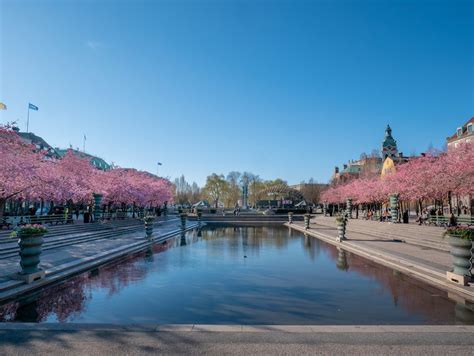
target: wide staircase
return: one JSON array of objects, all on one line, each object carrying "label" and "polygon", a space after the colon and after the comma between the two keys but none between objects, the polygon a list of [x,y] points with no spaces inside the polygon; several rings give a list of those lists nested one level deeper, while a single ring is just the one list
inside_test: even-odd
[{"label": "wide staircase", "polygon": [[[363,234],[383,239],[399,241],[445,251],[449,251],[449,246],[447,240],[443,238],[444,228],[433,226],[420,226],[413,224],[392,224],[387,222],[383,222],[355,219],[349,219],[346,229],[349,240],[351,232]],[[326,217],[317,215],[312,221],[313,223],[336,228],[335,217]]]},{"label": "wide staircase", "polygon": [[[104,239],[116,238],[124,235],[144,231],[144,224],[141,220],[129,218],[128,219],[86,224],[77,224],[54,226],[48,227],[48,232],[44,237],[44,243],[41,249],[47,250],[75,244]],[[10,237],[11,231],[0,231],[0,258],[5,258],[17,256],[19,252],[17,238]],[[165,220],[160,219],[154,222],[156,226],[161,225]]]}]

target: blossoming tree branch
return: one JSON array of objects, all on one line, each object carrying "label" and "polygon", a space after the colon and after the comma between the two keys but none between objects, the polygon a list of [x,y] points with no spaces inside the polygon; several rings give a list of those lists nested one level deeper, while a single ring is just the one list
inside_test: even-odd
[{"label": "blossoming tree branch", "polygon": [[467,143],[452,149],[447,152],[431,153],[410,160],[406,163],[398,165],[395,172],[383,177],[376,176],[371,178],[362,179],[355,179],[346,183],[330,187],[322,193],[322,201],[334,204],[344,203],[349,198],[356,204],[379,204],[387,202],[391,194],[398,194],[401,201],[417,201],[421,206],[423,201],[432,201],[447,202],[452,210],[452,197],[470,196],[474,195],[474,143]]},{"label": "blossoming tree branch", "polygon": [[92,193],[103,194],[103,203],[110,207],[117,206],[156,207],[172,200],[172,185],[168,180],[157,177],[149,173],[129,168],[114,168],[108,171],[101,171],[93,167],[88,160],[77,155],[70,151],[61,159],[46,159],[45,153],[37,149],[34,145],[24,142],[17,133],[6,126],[1,126],[0,134],[0,218],[3,214],[5,203],[10,200],[49,201],[58,204],[88,204],[92,202]]}]

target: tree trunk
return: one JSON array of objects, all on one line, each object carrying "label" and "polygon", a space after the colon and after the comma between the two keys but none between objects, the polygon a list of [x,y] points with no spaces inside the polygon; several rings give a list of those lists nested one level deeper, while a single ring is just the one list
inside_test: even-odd
[{"label": "tree trunk", "polygon": [[450,190],[448,193],[448,197],[449,211],[450,216],[453,212],[452,205],[452,194]]},{"label": "tree trunk", "polygon": [[0,199],[0,223],[4,222],[3,221],[3,218],[4,212],[6,201],[5,199]]}]

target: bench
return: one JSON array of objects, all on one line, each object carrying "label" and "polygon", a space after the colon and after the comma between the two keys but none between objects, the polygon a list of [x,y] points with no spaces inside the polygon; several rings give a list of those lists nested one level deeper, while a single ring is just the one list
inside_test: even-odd
[{"label": "bench", "polygon": [[428,225],[444,226],[448,226],[450,218],[446,216],[442,215],[430,215],[428,218]]},{"label": "bench", "polygon": [[[439,216],[435,215],[430,215],[428,219],[428,223],[431,225],[432,224],[439,226],[448,226],[449,224],[450,217],[442,215]],[[456,221],[458,225],[465,225],[470,226],[474,225],[474,218],[471,216],[456,216]]]},{"label": "bench", "polygon": [[471,216],[460,216],[458,217],[457,218],[457,223],[461,225],[466,225],[470,226],[474,225],[474,218]]}]

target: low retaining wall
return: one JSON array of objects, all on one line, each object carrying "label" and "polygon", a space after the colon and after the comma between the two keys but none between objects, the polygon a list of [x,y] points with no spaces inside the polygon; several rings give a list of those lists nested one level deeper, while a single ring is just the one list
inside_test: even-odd
[{"label": "low retaining wall", "polygon": [[[238,225],[247,224],[270,224],[274,223],[281,224],[288,222],[288,215],[268,215],[254,214],[230,215],[206,214],[202,216],[201,220],[206,223],[213,223],[240,224]],[[293,215],[293,221],[303,221],[303,215]],[[188,219],[192,221],[196,221],[198,216],[189,215]]]}]

